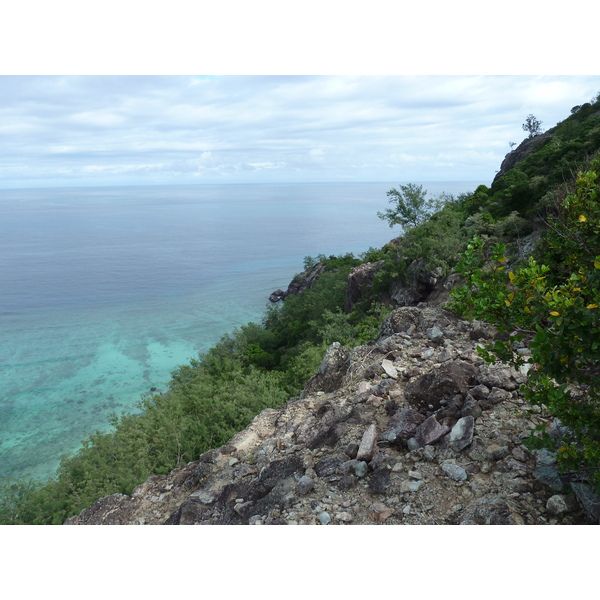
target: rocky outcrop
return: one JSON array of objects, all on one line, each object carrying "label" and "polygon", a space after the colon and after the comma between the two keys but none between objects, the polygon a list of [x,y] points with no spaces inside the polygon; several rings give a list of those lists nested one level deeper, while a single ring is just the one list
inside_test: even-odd
[{"label": "rocky outcrop", "polygon": [[224,446],[203,454],[199,459],[166,475],[152,477],[128,495],[118,494],[101,499],[67,524],[339,524],[568,524],[592,522],[596,497],[586,489],[563,480],[554,467],[552,455],[527,450],[522,441],[536,425],[554,426],[541,412],[531,411],[518,391],[527,374],[499,365],[484,365],[476,350],[482,339],[492,338],[495,332],[464,321],[438,307],[399,307],[388,317],[377,340],[349,351],[338,344],[330,347],[317,375],[308,382],[303,394],[277,409],[265,410]]},{"label": "rocky outcrop", "polygon": [[364,263],[352,269],[348,276],[348,281],[346,290],[345,305],[344,309],[346,314],[352,312],[354,306],[372,286],[374,278],[384,264],[383,260],[372,263]]},{"label": "rocky outcrop", "polygon": [[552,130],[535,136],[531,138],[527,138],[522,141],[519,146],[507,154],[501,164],[500,170],[496,174],[494,178],[493,183],[497,181],[501,177],[532,153],[540,143],[553,137],[554,130]]},{"label": "rocky outcrop", "polygon": [[269,297],[270,302],[277,302],[283,300],[291,294],[298,295],[312,286],[315,281],[317,280],[324,270],[324,266],[322,263],[318,263],[313,267],[306,270],[301,273],[296,275],[289,285],[285,293],[282,289],[275,290]]}]

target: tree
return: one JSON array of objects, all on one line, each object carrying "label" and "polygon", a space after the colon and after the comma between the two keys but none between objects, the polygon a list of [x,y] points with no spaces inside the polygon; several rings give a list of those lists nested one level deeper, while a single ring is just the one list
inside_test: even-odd
[{"label": "tree", "polygon": [[522,126],[523,130],[527,131],[529,134],[529,139],[537,135],[543,133],[541,128],[542,122],[537,119],[533,114],[529,114],[525,122]]},{"label": "tree", "polygon": [[426,199],[427,191],[423,190],[423,186],[410,183],[406,185],[400,185],[400,190],[394,188],[387,192],[387,196],[390,198],[389,203],[395,205],[393,209],[387,209],[383,212],[378,212],[377,215],[381,220],[387,220],[390,227],[398,224],[406,228],[417,226],[424,222],[429,215],[439,206],[439,202],[434,199]]},{"label": "tree", "polygon": [[[596,160],[587,172],[578,174],[576,190],[559,203],[556,214],[552,219],[541,251],[552,258],[548,266],[531,259],[526,265],[509,272],[505,245],[496,245],[489,253],[481,239],[475,238],[469,246],[457,268],[468,284],[454,291],[451,308],[464,316],[490,321],[506,336],[481,352],[488,362],[499,360],[519,368],[525,366],[529,369],[527,385],[523,387],[525,396],[532,405],[540,407],[561,422],[558,439],[549,435],[544,425],[538,426],[528,443],[535,448],[545,447],[555,451],[559,466],[573,477],[585,476],[600,490],[600,193],[599,185],[600,161]],[[523,341],[528,339],[531,357],[527,362],[517,350]]]}]

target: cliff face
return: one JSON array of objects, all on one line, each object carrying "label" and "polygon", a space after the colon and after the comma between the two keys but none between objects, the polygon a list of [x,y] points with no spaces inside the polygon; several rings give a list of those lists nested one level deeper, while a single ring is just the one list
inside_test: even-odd
[{"label": "cliff face", "polygon": [[535,151],[536,147],[542,142],[547,139],[552,138],[554,134],[554,130],[549,131],[535,136],[531,138],[527,138],[522,141],[517,148],[507,154],[501,164],[500,170],[496,174],[494,178],[493,183],[512,169],[520,162]]},{"label": "cliff face", "polygon": [[[423,305],[396,308],[384,322],[377,340],[349,351],[335,343],[300,397],[291,400],[279,409],[266,409],[224,446],[201,455],[198,460],[163,476],[152,477],[127,496],[119,494],[103,498],[66,524],[513,524],[578,523],[600,518],[584,511],[555,470],[552,457],[543,451],[531,453],[521,443],[533,426],[542,423],[552,426],[540,412],[531,414],[518,389],[527,376],[503,366],[486,366],[478,356],[475,347],[494,338],[495,331],[480,323],[466,323],[438,306]],[[589,490],[572,487],[584,505]]]}]

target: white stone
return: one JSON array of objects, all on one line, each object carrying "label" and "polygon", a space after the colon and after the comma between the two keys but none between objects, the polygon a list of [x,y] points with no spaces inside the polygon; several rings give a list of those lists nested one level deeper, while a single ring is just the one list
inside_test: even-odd
[{"label": "white stone", "polygon": [[398,373],[392,362],[388,359],[384,359],[381,364],[384,370],[388,376],[394,379],[398,379]]}]

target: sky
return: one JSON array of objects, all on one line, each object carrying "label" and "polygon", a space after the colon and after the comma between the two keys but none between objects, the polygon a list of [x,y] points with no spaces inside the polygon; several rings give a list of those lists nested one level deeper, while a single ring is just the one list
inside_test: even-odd
[{"label": "sky", "polygon": [[545,130],[568,117],[573,106],[587,102],[600,91],[600,76],[341,75],[143,76],[66,75],[50,76],[0,76],[0,188],[221,183],[378,181],[388,182],[427,181],[491,181],[510,147],[509,142],[521,142],[528,134],[521,128],[528,114],[535,114]]}]

